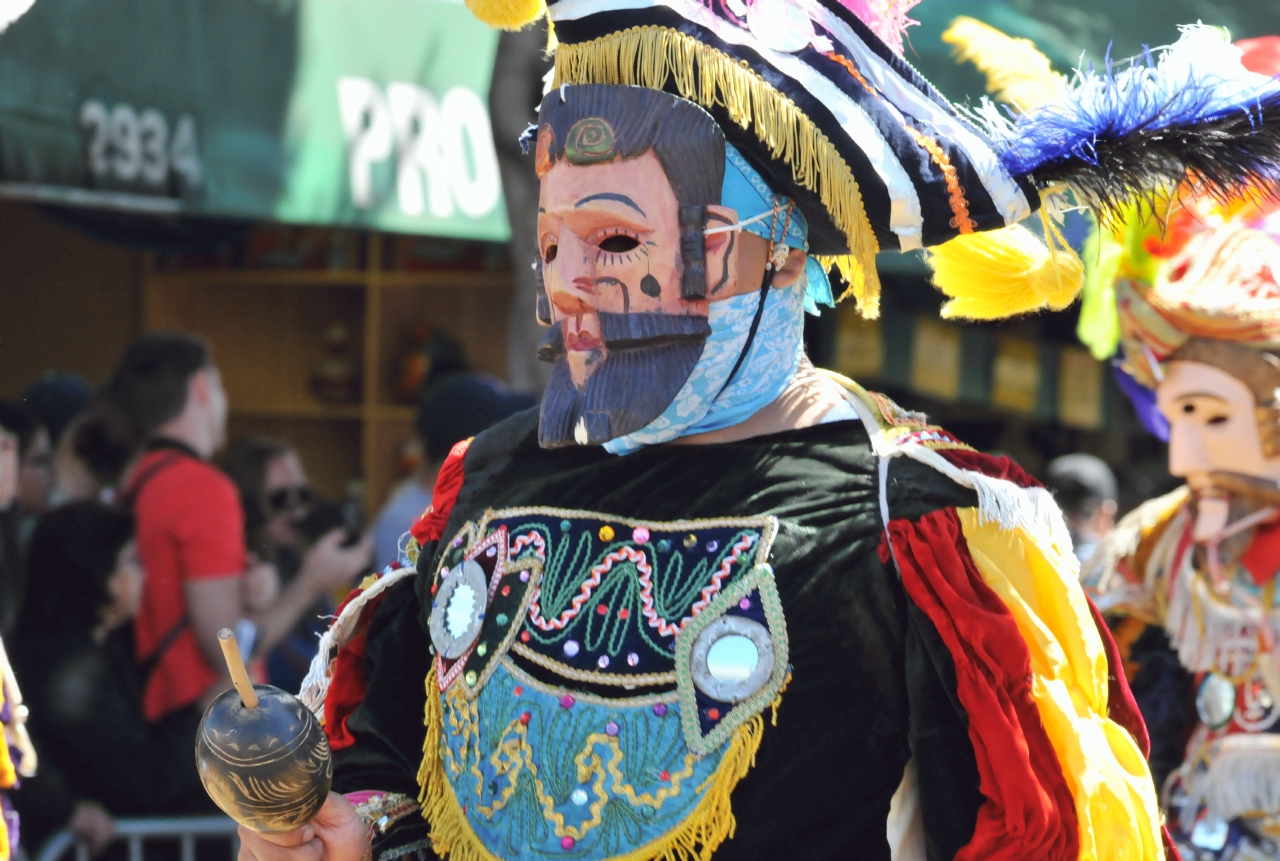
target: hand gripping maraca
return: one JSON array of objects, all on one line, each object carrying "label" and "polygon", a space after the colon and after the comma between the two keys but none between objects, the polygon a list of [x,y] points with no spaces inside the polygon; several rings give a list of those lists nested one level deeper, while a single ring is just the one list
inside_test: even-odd
[{"label": "hand gripping maraca", "polygon": [[266,833],[288,832],[307,823],[320,809],[329,793],[332,777],[332,759],[327,739],[315,716],[297,698],[276,687],[252,684],[246,671],[233,632],[224,628],[218,635],[235,688],[215,698],[203,716],[196,740],[196,762],[201,781],[215,804],[237,822],[254,831]]}]

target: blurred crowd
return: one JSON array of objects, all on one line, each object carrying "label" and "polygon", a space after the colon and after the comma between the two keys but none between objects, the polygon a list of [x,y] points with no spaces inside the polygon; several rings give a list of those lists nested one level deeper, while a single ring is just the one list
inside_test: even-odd
[{"label": "blurred crowd", "polygon": [[[55,830],[68,827],[97,853],[111,840],[116,817],[214,812],[195,772],[191,743],[204,707],[229,684],[217,640],[218,630],[231,627],[258,681],[297,691],[337,599],[363,575],[403,556],[408,526],[429,506],[436,473],[452,446],[535,402],[489,376],[471,371],[455,352],[442,351],[425,383],[413,424],[422,459],[366,527],[352,501],[324,500],[312,486],[302,456],[288,440],[262,437],[227,439],[229,405],[212,351],[203,339],[186,333],[155,333],[132,344],[108,380],[97,388],[72,373],[49,373],[32,383],[19,399],[0,405],[0,487],[0,629],[30,710],[29,728],[40,759],[39,771],[15,796],[27,847],[36,847]],[[1103,460],[1075,453],[1051,462],[1045,479],[1062,507],[1079,556],[1086,557],[1114,525],[1119,494],[1115,477]]]},{"label": "blurred crowd", "polygon": [[33,382],[16,401],[0,402],[0,631],[30,712],[27,726],[39,757],[39,770],[12,799],[22,817],[23,842],[31,852],[56,830],[68,827],[97,854],[113,837],[116,817],[215,812],[197,777],[192,753],[195,731],[205,706],[230,684],[216,634],[232,628],[256,681],[297,691],[336,601],[365,574],[401,558],[408,528],[430,503],[436,472],[453,445],[535,402],[492,377],[469,370],[458,353],[435,363],[425,382],[413,425],[423,457],[367,526],[354,500],[324,500],[311,485],[303,458],[289,440],[260,437],[227,440],[229,404],[210,345],[197,335],[169,332],[146,335],[128,348],[110,378],[97,388],[75,374],[50,372]]}]

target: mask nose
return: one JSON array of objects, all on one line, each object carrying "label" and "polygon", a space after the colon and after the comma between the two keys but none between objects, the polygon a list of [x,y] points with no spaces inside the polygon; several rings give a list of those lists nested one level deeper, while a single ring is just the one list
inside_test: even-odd
[{"label": "mask nose", "polygon": [[549,263],[544,263],[544,279],[548,298],[552,306],[553,320],[596,312],[597,307],[597,297],[595,284],[594,263],[591,247],[569,229],[563,227],[558,238],[556,258]]},{"label": "mask nose", "polygon": [[1173,421],[1170,425],[1169,454],[1169,470],[1172,475],[1180,477],[1188,477],[1196,474],[1207,473],[1214,468],[1210,458],[1208,448],[1203,437],[1203,426],[1197,421]]}]

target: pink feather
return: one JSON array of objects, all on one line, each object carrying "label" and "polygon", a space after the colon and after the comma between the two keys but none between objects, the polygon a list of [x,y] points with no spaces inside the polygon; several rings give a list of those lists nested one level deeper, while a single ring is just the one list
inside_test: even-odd
[{"label": "pink feather", "polygon": [[840,0],[841,4],[862,21],[884,42],[899,55],[903,54],[903,34],[908,27],[918,23],[907,16],[908,11],[921,0]]}]

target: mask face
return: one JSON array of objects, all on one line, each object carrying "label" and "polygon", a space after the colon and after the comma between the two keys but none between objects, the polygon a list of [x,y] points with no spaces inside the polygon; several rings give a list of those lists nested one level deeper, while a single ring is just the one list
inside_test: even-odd
[{"label": "mask face", "polygon": [[[681,280],[686,267],[688,228],[680,223],[680,198],[653,146],[623,158],[609,118],[587,115],[569,126],[565,142],[553,157],[554,125],[544,122],[538,136],[537,164],[541,179],[538,226],[540,265],[551,325],[538,356],[555,364],[542,404],[539,436],[544,448],[572,444],[599,444],[641,429],[664,412],[696,365],[708,334],[707,301],[682,299]],[[732,249],[736,236],[730,232],[704,237],[700,225],[693,237],[704,246],[707,287],[735,282]],[[702,203],[712,224],[737,221],[733,211]],[[680,149],[681,135],[667,132],[662,141],[668,152]],[[723,170],[723,143],[703,154],[720,160],[707,168]],[[638,88],[611,88],[622,103]],[[689,134],[706,133],[691,123]]]},{"label": "mask face", "polygon": [[1255,399],[1248,387],[1237,378],[1214,366],[1198,362],[1174,361],[1167,366],[1167,373],[1157,390],[1158,406],[1170,423],[1169,468],[1173,475],[1185,477],[1193,489],[1202,490],[1212,485],[1212,472],[1227,472],[1273,480],[1280,479],[1280,458],[1266,458],[1262,449],[1255,411]]}]

